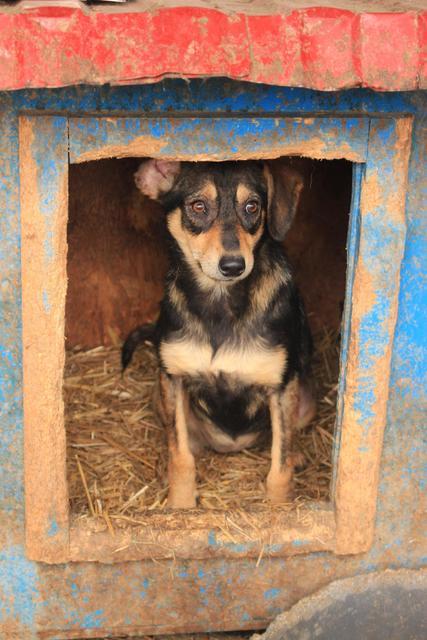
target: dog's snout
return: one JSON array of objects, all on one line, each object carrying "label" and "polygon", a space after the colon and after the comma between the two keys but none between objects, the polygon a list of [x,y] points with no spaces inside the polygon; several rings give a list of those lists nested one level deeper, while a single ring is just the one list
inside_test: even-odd
[{"label": "dog's snout", "polygon": [[241,275],[245,270],[246,265],[243,256],[223,256],[219,262],[219,272],[226,277],[237,277]]}]

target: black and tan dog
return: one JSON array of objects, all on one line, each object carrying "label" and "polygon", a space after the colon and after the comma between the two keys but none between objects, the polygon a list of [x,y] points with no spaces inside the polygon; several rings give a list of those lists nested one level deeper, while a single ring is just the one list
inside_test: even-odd
[{"label": "black and tan dog", "polygon": [[274,504],[286,500],[291,490],[293,471],[297,458],[292,449],[293,430],[308,423],[314,412],[314,404],[306,385],[311,349],[311,339],[304,311],[281,243],[296,211],[302,184],[301,178],[288,167],[272,163],[250,162],[196,163],[149,160],[141,164],[135,176],[137,186],[146,195],[162,204],[166,212],[171,242],[171,262],[159,318],[154,327],[144,326],[132,332],[122,348],[123,367],[127,366],[138,343],[146,339],[152,340],[158,351],[160,370],[155,396],[155,409],[169,436],[169,507],[190,508],[196,505],[195,454],[205,446],[221,452],[237,451],[252,446],[266,434],[272,433],[271,468],[267,478],[267,493]]}]

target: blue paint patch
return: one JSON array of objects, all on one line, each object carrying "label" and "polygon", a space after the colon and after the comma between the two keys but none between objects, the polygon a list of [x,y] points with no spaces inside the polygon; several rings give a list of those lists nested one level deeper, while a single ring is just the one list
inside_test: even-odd
[{"label": "blue paint patch", "polygon": [[394,140],[393,131],[388,126],[383,129],[377,128],[378,133],[378,137],[380,138],[382,144],[385,147],[391,144]]},{"label": "blue paint patch", "polygon": [[82,618],[81,624],[82,628],[90,629],[93,628],[101,628],[104,624],[104,609],[99,609],[86,615]]},{"label": "blue paint patch", "polygon": [[303,546],[308,543],[306,542],[308,541],[301,539],[297,539],[292,541],[292,546],[299,547]]},{"label": "blue paint patch", "polygon": [[370,562],[366,562],[362,561],[363,568],[364,572],[369,573],[370,573],[374,572],[378,570],[378,566],[376,563]]},{"label": "blue paint patch", "polygon": [[179,571],[176,573],[177,577],[182,578],[188,578],[188,574],[189,575],[187,570],[181,570],[183,571]]},{"label": "blue paint patch", "polygon": [[49,537],[52,537],[58,534],[59,528],[58,524],[55,518],[53,517],[50,522],[49,528],[47,533]]},{"label": "blue paint patch", "polygon": [[358,415],[357,425],[367,433],[376,414],[375,412],[376,396],[376,388],[373,387],[373,381],[371,375],[367,374],[364,378],[360,374],[358,381],[358,387],[355,389],[353,399],[353,404],[355,411]]},{"label": "blue paint patch", "polygon": [[24,549],[19,546],[7,546],[0,550],[0,588],[2,596],[0,600],[0,621],[11,619],[19,620],[23,626],[28,627],[29,633],[33,633],[34,629],[38,596],[38,577],[35,563],[28,561],[24,556]]},{"label": "blue paint patch", "polygon": [[13,365],[14,361],[13,353],[9,350],[2,347],[1,346],[0,351],[1,360],[3,360],[4,364]]},{"label": "blue paint patch", "polygon": [[58,208],[58,195],[62,190],[68,168],[68,123],[67,118],[60,116],[52,116],[49,121],[49,131],[47,131],[46,120],[42,135],[35,133],[31,148],[37,166],[37,185],[40,201],[40,212],[45,220],[45,228],[44,251],[46,261],[51,262],[55,256],[55,239],[53,231],[53,221]]},{"label": "blue paint patch", "polygon": [[45,233],[44,249],[45,257],[48,261],[52,261],[55,256],[54,245],[54,237],[52,231],[48,228]]},{"label": "blue paint patch", "polygon": [[248,552],[254,545],[250,543],[234,543],[228,542],[223,544],[224,547],[236,553],[240,554],[244,554]]},{"label": "blue paint patch", "polygon": [[268,600],[274,599],[280,595],[281,590],[277,588],[270,588],[264,592],[264,598]]},{"label": "blue paint patch", "polygon": [[142,586],[143,588],[139,593],[141,599],[145,599],[147,595],[147,590],[149,586],[149,580],[146,578],[144,578],[142,582]]},{"label": "blue paint patch", "polygon": [[51,307],[47,290],[43,290],[43,296],[42,294],[43,303],[43,307],[45,312],[48,313],[51,311]]},{"label": "blue paint patch", "polygon": [[209,546],[216,546],[217,544],[215,531],[214,530],[210,530],[208,536],[208,542]]}]

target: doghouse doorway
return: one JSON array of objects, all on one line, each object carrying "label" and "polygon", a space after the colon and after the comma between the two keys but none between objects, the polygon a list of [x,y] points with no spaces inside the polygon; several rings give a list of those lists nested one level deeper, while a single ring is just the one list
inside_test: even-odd
[{"label": "doghouse doorway", "polygon": [[[159,205],[141,195],[133,183],[133,174],[143,159],[130,159],[93,161],[70,166],[66,319],[65,416],[68,455],[67,464],[71,511],[75,517],[98,516],[109,526],[111,518],[116,525],[128,522],[137,524],[145,512],[165,508],[167,489],[167,457],[165,432],[157,424],[152,412],[151,399],[157,364],[153,349],[146,345],[140,349],[137,363],[122,378],[120,374],[120,346],[126,336],[136,325],[153,321],[158,313],[167,261],[167,240],[164,214]],[[342,310],[345,296],[346,244],[351,197],[352,165],[346,161],[322,161],[305,158],[285,158],[276,162],[292,165],[304,179],[305,187],[296,219],[286,241],[286,246],[307,309],[315,346],[313,382],[318,404],[318,414],[310,427],[297,434],[298,447],[306,461],[295,477],[297,505],[309,500],[328,501],[332,467],[332,452],[339,364],[339,340]],[[264,485],[270,462],[269,445],[230,456],[207,452],[197,460],[199,504],[202,509],[253,509],[267,504]]]},{"label": "doghouse doorway", "polygon": [[[378,467],[385,413],[385,401],[370,408],[366,431],[359,430],[357,411],[359,394],[379,375],[375,363],[388,380],[389,359],[378,346],[390,344],[395,314],[391,310],[379,323],[367,315],[379,303],[366,296],[366,271],[362,260],[380,248],[373,246],[371,216],[375,215],[374,233],[392,231],[381,223],[388,210],[388,160],[376,152],[382,135],[396,138],[406,161],[409,126],[406,121],[320,118],[294,119],[248,118],[159,120],[115,118],[33,118],[21,119],[21,164],[23,227],[24,382],[25,390],[27,545],[29,556],[52,562],[67,560],[118,560],[168,556],[170,550],[182,557],[259,555],[262,548],[270,555],[317,550],[353,552],[366,548],[372,537]],[[221,523],[174,518],[173,524],[161,515],[142,531],[123,534],[121,542],[99,532],[70,528],[65,477],[65,436],[61,393],[64,352],[64,312],[66,275],[65,250],[68,185],[68,159],[73,163],[115,156],[159,156],[168,158],[196,160],[300,155],[322,159],[344,158],[356,163],[354,178],[345,315],[338,414],[341,424],[335,446],[336,476],[330,509],[311,508],[300,517],[279,518],[274,528],[260,524],[258,539],[249,541],[237,535],[232,541],[221,537]],[[387,309],[395,309],[396,271],[391,260],[387,274],[381,272]],[[368,329],[377,340],[375,352],[365,354],[358,337]],[[405,170],[393,165],[393,183],[404,193]],[[40,380],[40,358],[45,358],[45,380]],[[403,210],[403,202],[393,202],[393,215]],[[396,241],[401,242],[400,227],[395,225]],[[179,532],[187,532],[191,532],[184,543]],[[189,148],[189,132],[196,144]],[[51,141],[46,155],[46,139]],[[383,242],[381,258],[386,258]]]}]

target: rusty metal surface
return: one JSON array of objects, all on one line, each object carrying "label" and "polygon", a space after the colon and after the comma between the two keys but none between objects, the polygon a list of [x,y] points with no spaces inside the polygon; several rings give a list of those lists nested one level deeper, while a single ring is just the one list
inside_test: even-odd
[{"label": "rusty metal surface", "polygon": [[[425,276],[426,270],[425,159],[426,142],[425,97],[422,93],[384,95],[362,90],[329,94],[215,81],[205,83],[170,81],[157,85],[140,87],[71,89],[21,92],[0,95],[1,162],[0,167],[0,530],[0,635],[6,639],[32,640],[38,638],[74,638],[235,629],[263,628],[279,613],[332,580],[391,567],[420,567],[425,559],[423,511],[426,503],[423,481],[426,359],[425,348]],[[367,114],[414,115],[414,122],[406,204],[406,242],[401,266],[398,312],[391,356],[390,386],[379,479],[375,535],[371,549],[355,557],[339,557],[331,553],[311,553],[285,558],[237,559],[137,561],[113,564],[73,563],[50,566],[28,560],[25,554],[22,395],[18,114],[34,110],[66,114],[167,114],[170,110],[184,114],[236,113],[310,116],[327,112],[337,117]],[[390,155],[389,139],[383,138],[383,155]],[[367,389],[366,406],[372,402]]]},{"label": "rusty metal surface", "polygon": [[280,4],[246,3],[213,4],[201,3],[197,6],[177,6],[164,1],[153,6],[149,3],[122,6],[119,11],[96,9],[82,5],[60,6],[56,3],[29,3],[0,11],[0,89],[51,87],[83,83],[97,84],[110,83],[149,82],[165,76],[196,77],[226,77],[254,82],[318,89],[328,91],[357,86],[390,91],[424,89],[427,83],[425,52],[427,37],[427,13],[421,3],[383,5],[343,3],[341,7],[327,6],[314,7],[309,3],[295,3],[284,10]]}]

